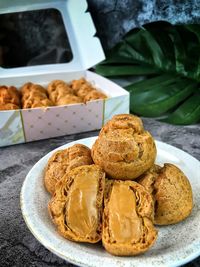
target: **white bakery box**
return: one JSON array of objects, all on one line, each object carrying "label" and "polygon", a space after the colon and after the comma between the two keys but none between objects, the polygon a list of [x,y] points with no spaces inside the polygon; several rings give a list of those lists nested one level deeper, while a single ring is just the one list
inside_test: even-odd
[{"label": "white bakery box", "polygon": [[44,108],[25,109],[5,111],[0,111],[0,147],[15,144],[27,142],[59,136],[95,130],[100,129],[105,122],[111,118],[114,114],[129,113],[129,93],[116,84],[92,72],[86,70],[104,59],[104,54],[99,40],[95,35],[96,31],[91,16],[87,11],[87,4],[86,0],[33,0],[29,1],[23,0],[8,0],[6,1],[0,1],[0,14],[38,10],[53,8],[58,10],[61,14],[71,48],[73,56],[72,60],[68,63],[31,66],[6,69],[0,67],[0,85],[12,85],[19,88],[26,82],[30,82],[40,84],[45,87],[51,81],[55,79],[60,79],[67,82],[84,77],[94,85],[98,89],[104,92],[108,97],[107,99],[90,101],[85,104],[74,104]]}]

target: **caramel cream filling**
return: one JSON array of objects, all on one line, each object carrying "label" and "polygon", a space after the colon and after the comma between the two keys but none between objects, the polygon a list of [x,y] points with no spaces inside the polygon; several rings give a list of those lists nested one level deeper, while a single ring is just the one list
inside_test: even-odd
[{"label": "caramel cream filling", "polygon": [[119,243],[138,243],[142,235],[142,227],[141,220],[138,216],[136,210],[136,197],[133,191],[128,185],[118,184],[120,183],[114,183],[113,185],[111,194],[109,202],[109,231],[111,236],[111,240],[113,240]]},{"label": "caramel cream filling", "polygon": [[96,201],[98,190],[98,179],[92,175],[88,173],[80,176],[76,176],[72,185],[70,189],[67,207],[66,219],[68,227],[78,235],[85,236],[90,234],[97,230],[98,222],[98,215],[96,205]]}]

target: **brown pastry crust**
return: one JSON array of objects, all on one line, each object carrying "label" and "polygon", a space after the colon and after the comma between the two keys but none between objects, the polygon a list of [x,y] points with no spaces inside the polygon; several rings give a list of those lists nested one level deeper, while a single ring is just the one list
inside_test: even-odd
[{"label": "brown pastry crust", "polygon": [[76,167],[84,165],[88,165],[93,164],[93,162],[91,156],[91,152],[89,148],[81,144],[76,144],[64,150],[60,150],[56,152],[51,156],[45,169],[44,182],[45,187],[49,193],[53,194],[55,190],[55,186],[58,181],[70,170]]},{"label": "brown pastry crust", "polygon": [[98,91],[87,81],[83,78],[72,81],[71,85],[69,85],[65,82],[61,80],[54,80],[49,83],[47,90],[39,84],[34,84],[30,82],[25,83],[20,89],[20,92],[13,86],[0,86],[0,110],[18,109],[22,107],[24,109],[33,108],[46,107],[56,105],[63,105],[83,103],[92,100],[106,98],[106,97],[103,93]]},{"label": "brown pastry crust", "polygon": [[[20,94],[18,90],[17,91],[16,87],[12,86],[6,86],[2,85],[4,86],[0,86],[0,104],[4,104],[3,105],[7,104],[11,104],[15,105],[19,107],[20,105]],[[9,106],[12,107],[12,105]]]},{"label": "brown pastry crust", "polygon": [[91,87],[89,83],[89,82],[86,81],[85,78],[81,78],[77,80],[73,80],[70,85],[73,91],[76,95],[78,95],[78,91],[83,87],[83,88],[87,87]]},{"label": "brown pastry crust", "polygon": [[151,194],[152,194],[154,200],[155,189],[154,186],[156,179],[157,179],[161,169],[163,168],[158,165],[154,164],[149,170],[136,179],[136,182],[140,183],[143,187],[144,186],[147,191]]},{"label": "brown pastry crust", "polygon": [[24,101],[23,105],[23,109],[42,107],[44,108],[46,107],[53,106],[53,103],[47,98],[43,99],[33,98],[31,99],[27,99],[29,100]]},{"label": "brown pastry crust", "polygon": [[107,97],[106,95],[99,91],[94,87],[93,87],[91,83],[87,81],[83,78],[82,78],[78,80],[73,80],[71,84],[71,88],[72,88],[75,94],[85,100],[83,101],[86,102],[91,100],[102,99],[103,99]]},{"label": "brown pastry crust", "polygon": [[153,167],[139,178],[138,182],[142,185],[153,195],[155,206],[155,214],[154,223],[160,225],[165,225],[174,224],[179,222],[183,220],[189,216],[192,210],[193,206],[193,199],[191,186],[189,180],[179,168],[172,164],[166,163],[162,168],[158,166]]},{"label": "brown pastry crust", "polygon": [[45,94],[47,97],[47,93],[45,88],[38,84],[34,84],[30,82],[26,83],[25,83],[20,90],[22,95],[28,94],[29,96],[30,92],[36,92]]},{"label": "brown pastry crust", "polygon": [[48,93],[49,94],[56,91],[59,87],[59,89],[64,89],[64,87],[67,91],[68,89],[68,93],[70,92],[71,94],[72,90],[68,84],[62,80],[54,80],[50,82],[47,89]]},{"label": "brown pastry crust", "polygon": [[115,115],[101,130],[98,138],[94,144],[92,148],[92,155],[93,161],[97,164],[102,167],[109,176],[114,179],[120,179],[124,180],[131,179],[135,179],[150,168],[153,164],[155,160],[156,156],[156,148],[153,137],[152,138],[151,134],[143,129],[143,125],[141,119],[133,115],[129,114],[123,114],[121,115]]},{"label": "brown pastry crust", "polygon": [[65,97],[66,95],[73,94],[73,90],[71,89],[67,83],[61,80],[53,80],[53,81],[49,83],[47,90],[49,95],[50,100],[57,104],[58,100],[61,98]]},{"label": "brown pastry crust", "polygon": [[101,92],[93,89],[93,90],[88,93],[85,97],[84,100],[85,102],[93,100],[102,99],[108,98],[107,97],[107,96]]},{"label": "brown pastry crust", "polygon": [[33,101],[33,103],[28,107],[29,103],[27,100],[27,107],[24,103],[24,108],[29,108],[29,107],[31,108],[35,108],[44,107],[42,108],[53,106],[53,105],[52,101],[47,98],[45,99],[44,99],[37,101],[38,100]]},{"label": "brown pastry crust", "polygon": [[20,107],[14,104],[10,103],[2,104],[0,102],[0,110],[3,110],[1,111],[6,110],[16,110],[20,108]]},{"label": "brown pastry crust", "polygon": [[107,182],[105,193],[103,219],[102,241],[105,248],[108,252],[114,255],[123,256],[137,255],[146,251],[154,244],[157,237],[157,232],[152,222],[153,216],[153,200],[150,194],[146,191],[144,187],[133,181],[128,181],[112,180]]},{"label": "brown pastry crust", "polygon": [[22,106],[24,109],[31,108],[44,107],[53,106],[53,102],[52,101],[48,99],[46,89],[41,86],[42,85],[34,84],[29,82],[29,83],[24,84],[20,90],[22,95]]},{"label": "brown pastry crust", "polygon": [[77,90],[76,94],[80,97],[82,97],[84,100],[88,93],[89,94],[93,89],[93,88],[90,84],[86,83],[87,84],[83,84],[80,88],[81,89]]},{"label": "brown pastry crust", "polygon": [[49,203],[49,209],[50,215],[60,234],[66,238],[73,241],[94,243],[98,242],[101,238],[102,225],[101,220],[102,217],[103,195],[105,184],[105,174],[99,166],[93,165],[85,165],[76,168],[67,173],[58,183],[56,186],[55,194]]},{"label": "brown pastry crust", "polygon": [[34,90],[30,90],[29,93],[27,92],[24,94],[22,94],[22,100],[21,98],[22,104],[25,104],[26,101],[28,101],[32,100],[32,102],[36,101],[40,101],[44,99],[47,99],[47,95],[45,93],[36,91],[33,89]]},{"label": "brown pastry crust", "polygon": [[83,103],[82,97],[81,99],[80,97],[70,94],[68,95],[66,95],[60,98],[59,99],[56,103],[56,105],[63,105],[70,104]]}]

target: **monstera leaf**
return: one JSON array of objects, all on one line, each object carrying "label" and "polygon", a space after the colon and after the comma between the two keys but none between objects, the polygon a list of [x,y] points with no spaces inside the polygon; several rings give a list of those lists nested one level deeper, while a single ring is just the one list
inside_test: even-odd
[{"label": "monstera leaf", "polygon": [[200,25],[195,24],[191,25],[178,25],[174,26],[165,22],[158,22],[145,25],[145,26],[135,29],[128,33],[120,43],[111,50],[107,52],[106,60],[96,66],[96,72],[104,76],[111,77],[145,76],[143,80],[138,82],[132,83],[124,88],[130,92],[131,102],[131,111],[142,116],[157,117],[162,118],[162,120],[173,124],[190,124],[200,122]]}]

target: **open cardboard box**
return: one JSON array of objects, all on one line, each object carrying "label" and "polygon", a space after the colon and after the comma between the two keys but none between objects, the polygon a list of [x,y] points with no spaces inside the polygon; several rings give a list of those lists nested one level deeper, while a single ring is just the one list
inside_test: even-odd
[{"label": "open cardboard box", "polygon": [[93,24],[90,14],[86,12],[88,3],[84,0],[67,0],[63,1],[57,0],[33,0],[28,3],[24,0],[13,1],[9,0],[0,2],[0,14],[7,13],[54,8],[60,11],[68,37],[72,52],[73,58],[69,63],[42,65],[6,69],[0,68],[0,85],[13,85],[18,88],[27,82],[32,82],[45,86],[51,81],[55,79],[60,79],[67,82],[84,77],[94,85],[98,89],[104,92],[108,97],[107,99],[91,101],[84,104],[73,104],[69,105],[44,108],[26,109],[6,111],[0,111],[0,146],[4,146],[14,144],[33,141],[43,139],[70,134],[83,132],[100,129],[105,122],[111,118],[114,114],[129,113],[129,93],[114,83],[94,73],[86,70],[104,59],[104,54],[98,38],[94,36],[96,31]]}]

